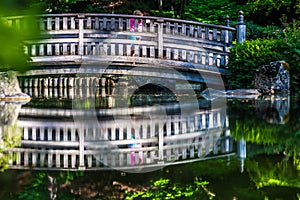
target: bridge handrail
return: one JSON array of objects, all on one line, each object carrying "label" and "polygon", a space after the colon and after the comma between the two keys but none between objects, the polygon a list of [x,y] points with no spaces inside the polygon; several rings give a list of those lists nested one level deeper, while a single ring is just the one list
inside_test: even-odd
[{"label": "bridge handrail", "polygon": [[[45,17],[45,18],[50,17],[71,17],[85,16],[102,17],[100,16],[107,17],[111,17],[115,16],[119,18],[129,18],[146,19],[161,20],[165,20],[174,22],[185,23],[189,23],[189,24],[205,26],[213,28],[218,28],[231,31],[236,31],[236,28],[234,27],[222,25],[212,24],[207,23],[199,22],[192,21],[179,19],[169,18],[160,17],[150,16],[139,16],[135,15],[119,14],[90,13],[65,13],[63,14],[46,14],[34,15],[35,18],[40,17],[40,18]],[[31,16],[10,16],[5,18],[8,20],[14,20],[29,17],[33,17]]]},{"label": "bridge handrail", "polygon": [[[118,14],[73,13],[75,14],[47,14],[34,16],[37,18],[35,26],[41,30],[42,37],[25,42],[25,52],[32,57],[33,62],[44,61],[62,61],[57,57],[79,56],[79,59],[84,59],[80,56],[90,55],[103,56],[112,61],[116,55],[126,59],[132,60],[132,57],[147,58],[154,60],[160,59],[167,60],[183,61],[192,63],[219,67],[226,66],[230,46],[232,46],[233,34],[237,29],[230,26],[229,17],[226,18],[226,26],[176,19],[148,16],[141,16]],[[130,32],[130,19],[135,18],[135,25],[139,19],[143,19],[143,27],[141,32],[135,28],[134,32]],[[20,27],[21,21],[23,17],[7,17],[9,23]],[[137,40],[130,39],[130,35],[138,36],[143,39]],[[132,54],[133,50],[136,53]]]}]

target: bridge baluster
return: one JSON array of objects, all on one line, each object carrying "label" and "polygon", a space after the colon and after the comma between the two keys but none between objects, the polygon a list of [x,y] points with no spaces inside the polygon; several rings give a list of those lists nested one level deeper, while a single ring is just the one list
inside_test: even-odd
[{"label": "bridge baluster", "polygon": [[116,23],[117,23],[115,18],[113,16],[110,20],[110,27],[111,25],[110,29],[111,31],[115,31],[117,26],[116,27]]},{"label": "bridge baluster", "polygon": [[56,31],[60,30],[60,18],[59,17],[55,17],[55,29]]},{"label": "bridge baluster", "polygon": [[187,35],[186,28],[186,24],[184,23],[182,23],[181,28],[181,35],[183,36],[187,36],[186,33]]},{"label": "bridge baluster", "polygon": [[47,17],[47,29],[48,31],[52,30],[52,17]]},{"label": "bridge baluster", "polygon": [[61,18],[63,19],[63,25],[62,30],[68,30],[68,18],[66,17]]},{"label": "bridge baluster", "polygon": [[108,25],[107,27],[108,23],[107,25],[107,19],[105,16],[103,19],[103,30],[109,30]]},{"label": "bridge baluster", "polygon": [[194,37],[194,25],[190,24],[189,26],[188,35],[190,37]]},{"label": "bridge baluster", "polygon": [[70,28],[71,30],[75,30],[76,26],[76,24],[75,17],[71,17],[70,20]]},{"label": "bridge baluster", "polygon": [[87,26],[83,28],[87,29],[92,29],[92,18],[91,17],[87,17],[86,25]]},{"label": "bridge baluster", "polygon": [[202,27],[198,25],[197,28],[197,37],[199,38],[203,38],[202,29]]}]

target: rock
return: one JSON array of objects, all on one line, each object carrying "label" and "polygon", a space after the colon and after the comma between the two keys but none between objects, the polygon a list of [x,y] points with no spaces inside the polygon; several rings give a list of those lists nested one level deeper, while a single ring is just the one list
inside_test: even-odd
[{"label": "rock", "polygon": [[0,100],[11,101],[21,101],[25,100],[26,101],[30,100],[30,96],[22,92],[20,88],[16,73],[14,72],[0,72]]},{"label": "rock", "polygon": [[268,65],[264,65],[259,67],[256,71],[256,73],[254,79],[254,84],[255,88],[257,88],[260,93],[265,94],[284,94],[289,93],[290,83],[289,64],[284,61],[275,61],[277,62],[272,62]]}]

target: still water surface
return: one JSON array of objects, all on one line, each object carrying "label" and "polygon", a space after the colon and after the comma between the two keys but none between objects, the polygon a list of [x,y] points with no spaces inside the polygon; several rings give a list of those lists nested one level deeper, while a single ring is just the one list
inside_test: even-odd
[{"label": "still water surface", "polygon": [[[288,96],[245,98],[219,98],[209,101],[200,97],[195,101],[182,101],[167,91],[142,88],[129,97],[126,93],[115,95],[108,89],[87,92],[80,90],[42,92],[26,91],[34,98],[25,104],[1,102],[1,130],[2,138],[1,167],[3,171],[0,176],[1,188],[0,199],[125,199],[124,191],[148,186],[154,181],[161,179],[168,179],[175,183],[192,184],[196,178],[210,183],[205,186],[205,198],[222,199],[300,199],[300,115],[299,100]],[[188,99],[182,91],[183,99]]]}]

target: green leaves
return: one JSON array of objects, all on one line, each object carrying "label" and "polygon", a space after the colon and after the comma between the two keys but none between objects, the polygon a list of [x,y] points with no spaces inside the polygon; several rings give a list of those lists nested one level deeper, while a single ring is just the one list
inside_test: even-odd
[{"label": "green leaves", "polygon": [[255,71],[260,65],[264,65],[268,64],[273,61],[280,60],[284,60],[281,49],[285,45],[284,40],[266,39],[258,39],[256,40],[248,40],[241,44],[237,44],[232,48],[230,50],[229,62],[228,67],[230,70],[230,74],[228,77],[230,85],[234,88],[253,88],[253,78]]},{"label": "green leaves", "polygon": [[154,181],[147,191],[133,193],[128,191],[126,193],[126,200],[141,199],[158,199],[156,200],[165,199],[212,199],[213,197],[212,193],[210,193],[205,187],[209,183],[205,181],[201,181],[201,179],[196,178],[193,184],[189,184],[173,183],[168,179],[163,179],[161,178],[160,180]]},{"label": "green leaves", "polygon": [[191,0],[185,8],[185,18],[189,20],[205,22],[206,23],[211,23],[224,25],[225,23],[225,18],[227,15],[231,17],[234,21],[237,17],[238,11],[242,9],[242,5],[241,5],[234,1],[225,0],[221,0],[213,1],[207,0],[199,2],[198,0]]},{"label": "green leaves", "polygon": [[[285,15],[289,22],[293,20],[291,19],[295,19],[299,18],[300,10],[299,3],[300,5],[300,0],[252,0],[248,0],[247,7],[246,7],[249,12],[249,17],[251,17],[254,22],[259,24],[262,25],[274,24],[281,25],[281,23],[279,18]],[[273,17],[276,16],[278,17]]]}]

